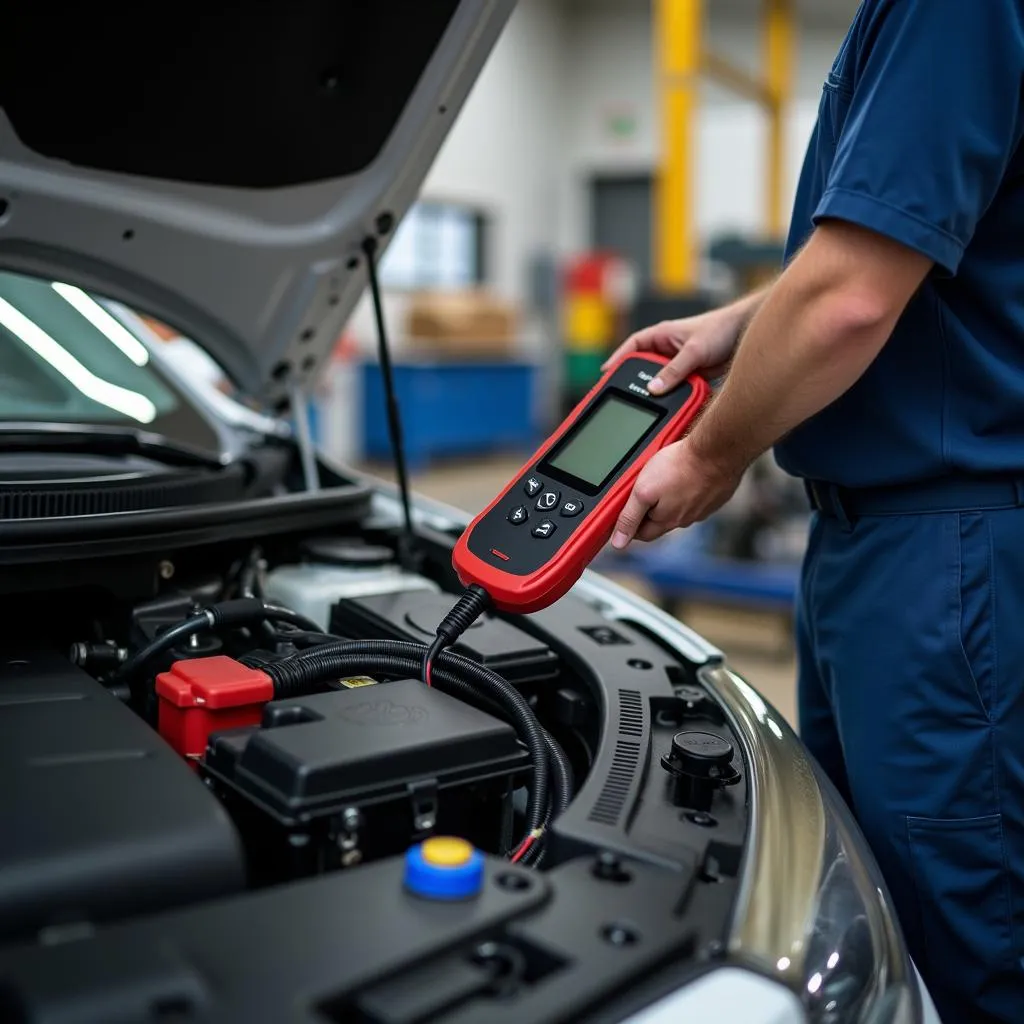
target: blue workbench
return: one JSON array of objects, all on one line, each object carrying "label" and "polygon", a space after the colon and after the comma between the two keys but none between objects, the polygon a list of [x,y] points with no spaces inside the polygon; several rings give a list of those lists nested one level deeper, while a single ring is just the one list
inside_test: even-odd
[{"label": "blue workbench", "polygon": [[761,562],[726,559],[710,554],[710,523],[703,523],[685,530],[676,531],[652,544],[634,543],[622,554],[613,554],[607,549],[594,567],[603,571],[637,576],[651,588],[660,606],[671,612],[678,612],[680,603],[699,602],[777,613],[783,618],[788,649],[801,565],[796,562]]},{"label": "blue workbench", "polygon": [[[543,437],[538,415],[541,367],[535,363],[503,360],[421,361],[396,364],[394,374],[410,471],[420,470],[436,459],[510,451],[532,451]],[[379,364],[367,361],[360,368],[362,456],[369,460],[389,460],[391,455],[384,394]]]}]

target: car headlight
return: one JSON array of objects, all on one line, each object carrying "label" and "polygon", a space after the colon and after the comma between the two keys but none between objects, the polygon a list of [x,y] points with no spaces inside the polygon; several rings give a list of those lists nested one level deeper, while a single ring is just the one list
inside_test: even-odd
[{"label": "car headlight", "polygon": [[917,980],[879,869],[848,809],[789,727],[744,680],[720,664],[704,669],[705,680],[719,698],[747,755],[751,810],[746,861],[730,933],[729,955],[780,979],[799,997],[811,1024],[917,1024],[923,1017]]}]

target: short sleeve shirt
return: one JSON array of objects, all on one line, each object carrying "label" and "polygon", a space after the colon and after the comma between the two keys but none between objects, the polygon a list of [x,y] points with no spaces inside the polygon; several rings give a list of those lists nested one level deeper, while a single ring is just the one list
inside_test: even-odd
[{"label": "short sleeve shirt", "polygon": [[787,251],[788,262],[820,221],[837,218],[870,229],[929,257],[936,265],[902,316],[879,357],[851,389],[776,445],[778,463],[793,475],[854,487],[901,483],[956,474],[1009,473],[1024,476],[1024,154],[1024,0],[863,0],[824,86],[817,121],[800,177]]}]

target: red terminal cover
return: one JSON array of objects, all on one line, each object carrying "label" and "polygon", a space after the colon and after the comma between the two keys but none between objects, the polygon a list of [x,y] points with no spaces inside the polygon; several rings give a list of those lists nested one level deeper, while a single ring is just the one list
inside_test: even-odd
[{"label": "red terminal cover", "polygon": [[158,728],[160,735],[182,756],[196,760],[205,752],[209,735],[213,732],[260,724],[264,704],[274,699],[273,681],[264,672],[250,668],[225,655],[177,661],[169,671],[157,676],[155,689],[159,699]]},{"label": "red terminal cover", "polygon": [[657,451],[685,435],[711,395],[711,388],[703,377],[695,374],[687,378],[693,392],[683,407],[664,424],[573,536],[572,543],[564,546],[538,572],[525,576],[508,573],[487,563],[469,550],[468,539],[474,526],[497,506],[503,503],[525,473],[540,462],[544,454],[566,433],[621,366],[630,359],[641,358],[645,361],[665,365],[671,360],[656,353],[644,351],[628,354],[613,364],[558,428],[511,479],[508,485],[473,521],[458,540],[452,556],[453,565],[462,585],[477,583],[487,591],[497,609],[510,613],[527,614],[545,609],[565,595],[579,579],[590,563],[607,543],[637,478],[646,463]]}]

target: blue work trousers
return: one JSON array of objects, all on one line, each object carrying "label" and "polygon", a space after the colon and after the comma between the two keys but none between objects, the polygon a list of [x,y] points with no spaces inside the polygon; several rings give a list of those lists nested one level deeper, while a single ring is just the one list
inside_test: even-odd
[{"label": "blue work trousers", "polygon": [[1024,509],[861,517],[852,523],[816,513],[811,528],[797,615],[800,734],[852,808],[882,869],[910,949],[945,1024],[1024,1024]]}]

